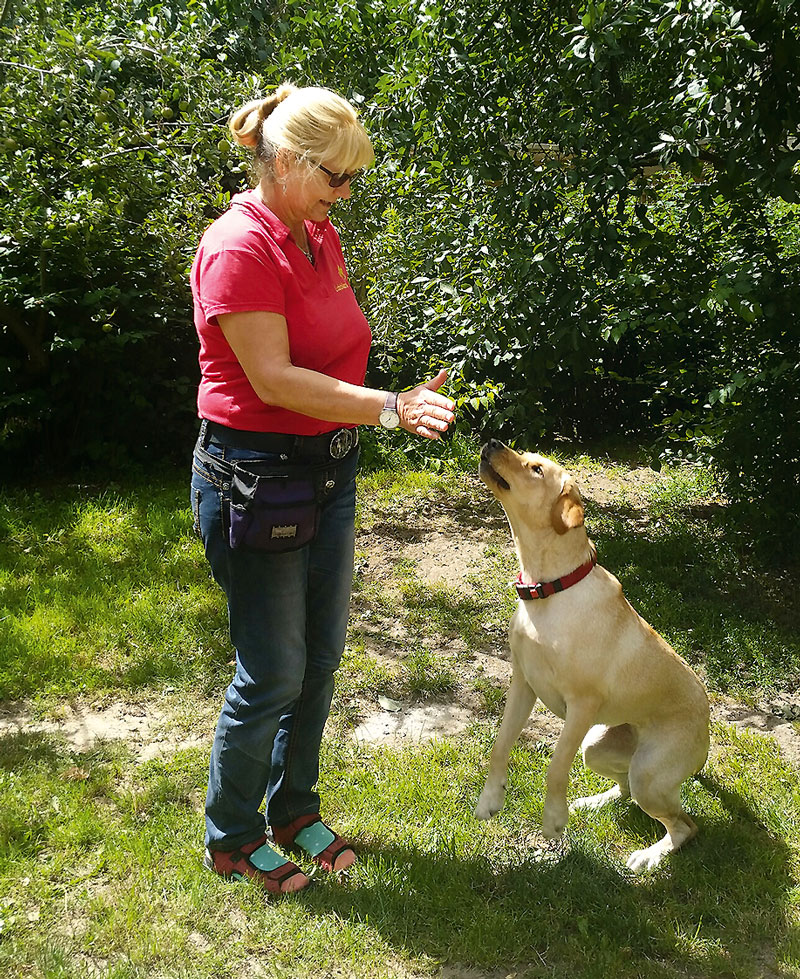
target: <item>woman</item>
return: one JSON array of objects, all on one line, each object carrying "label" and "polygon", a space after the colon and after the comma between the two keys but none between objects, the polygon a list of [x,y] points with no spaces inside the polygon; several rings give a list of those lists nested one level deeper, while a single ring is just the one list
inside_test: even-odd
[{"label": "woman", "polygon": [[351,182],[375,155],[352,106],[328,90],[283,85],[269,98],[249,103],[233,115],[229,127],[238,143],[253,148],[259,180],[254,190],[233,197],[230,209],[205,232],[191,271],[202,375],[198,398],[201,427],[193,461],[192,507],[212,572],[227,596],[231,637],[236,650],[236,674],[227,691],[212,750],[206,809],[206,866],[227,878],[251,877],[272,894],[304,889],[310,878],[268,843],[265,820],[277,845],[334,872],[350,867],[356,858],[351,846],[321,821],[317,784],[320,742],[345,641],[352,574],[358,424],[400,427],[427,438],[439,438],[453,420],[453,401],[438,393],[447,373],[400,395],[363,386],[372,334],[349,285],[338,237],[328,218],[332,205],[351,194]]}]

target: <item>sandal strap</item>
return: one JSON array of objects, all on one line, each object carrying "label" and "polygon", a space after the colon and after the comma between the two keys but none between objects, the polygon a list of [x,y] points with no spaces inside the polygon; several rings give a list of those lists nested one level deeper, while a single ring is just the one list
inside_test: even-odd
[{"label": "sandal strap", "polygon": [[309,813],[298,817],[289,824],[282,826],[271,826],[272,835],[274,842],[285,849],[290,849],[295,846],[295,839],[299,832],[305,828],[313,824],[321,821],[320,813]]},{"label": "sandal strap", "polygon": [[333,842],[316,856],[318,860],[329,863],[332,868],[341,853],[353,849],[352,845],[346,840],[341,837],[336,836]]},{"label": "sandal strap", "polygon": [[319,819],[300,830],[294,837],[294,844],[302,849],[312,858],[317,857],[337,841],[337,835]]},{"label": "sandal strap", "polygon": [[284,848],[302,850],[313,860],[327,869],[331,870],[340,854],[353,849],[352,845],[324,824],[318,813],[311,813],[299,817],[287,826],[281,827],[272,827],[273,837],[276,843]]},{"label": "sandal strap", "polygon": [[283,877],[275,877],[273,872],[284,866],[288,868],[291,872],[286,876],[290,876],[297,872],[298,868],[292,863],[287,860],[266,843],[245,857],[250,863],[257,869],[270,875],[274,879],[282,881]]}]

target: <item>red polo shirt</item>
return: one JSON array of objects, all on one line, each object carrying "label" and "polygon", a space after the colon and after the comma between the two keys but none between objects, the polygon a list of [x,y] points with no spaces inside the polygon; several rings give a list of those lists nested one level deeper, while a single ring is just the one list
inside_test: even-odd
[{"label": "red polo shirt", "polygon": [[198,395],[198,415],[235,429],[313,435],[334,430],[341,426],[265,403],[257,396],[217,322],[219,314],[249,311],[267,311],[285,316],[292,363],[356,385],[363,385],[372,335],[348,280],[338,234],[330,222],[305,224],[315,261],[313,266],[291,238],[288,229],[251,190],[233,197],[230,209],[212,224],[203,235],[191,272],[195,324],[200,342],[199,358],[202,375]]}]

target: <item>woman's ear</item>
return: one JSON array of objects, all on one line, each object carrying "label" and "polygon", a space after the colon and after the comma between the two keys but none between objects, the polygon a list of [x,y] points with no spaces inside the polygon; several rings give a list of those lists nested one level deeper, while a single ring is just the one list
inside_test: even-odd
[{"label": "woman's ear", "polygon": [[274,170],[276,177],[280,180],[284,180],[289,173],[295,155],[285,148],[281,147],[277,149],[274,160]]},{"label": "woman's ear", "polygon": [[561,535],[574,528],[580,526],[584,523],[584,507],[579,493],[573,482],[567,482],[563,488],[560,495],[554,504],[551,513],[551,523],[556,532]]}]

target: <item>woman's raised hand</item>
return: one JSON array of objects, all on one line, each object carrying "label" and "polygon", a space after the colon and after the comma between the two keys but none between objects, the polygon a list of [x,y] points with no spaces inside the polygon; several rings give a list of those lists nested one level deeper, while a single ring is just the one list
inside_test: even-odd
[{"label": "woman's raised hand", "polygon": [[439,393],[439,389],[444,383],[447,377],[447,370],[442,370],[432,379],[408,391],[398,395],[398,411],[401,421],[401,427],[410,432],[431,439],[437,439],[447,431],[454,418],[455,403],[448,397]]}]

